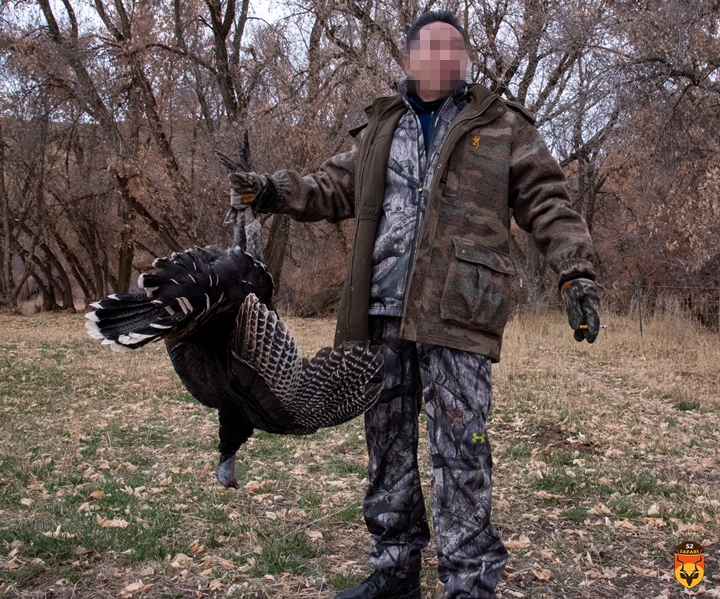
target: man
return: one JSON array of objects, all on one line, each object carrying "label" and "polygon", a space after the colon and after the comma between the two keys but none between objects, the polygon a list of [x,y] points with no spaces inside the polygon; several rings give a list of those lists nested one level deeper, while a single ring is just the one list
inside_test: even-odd
[{"label": "man", "polygon": [[363,514],[371,536],[370,560],[376,571],[360,585],[337,595],[337,599],[420,598],[421,550],[430,540],[417,463],[418,415],[424,395],[427,417],[431,471],[431,500],[438,557],[438,572],[448,599],[491,599],[507,560],[507,551],[490,523],[492,458],[485,423],[491,404],[491,363],[499,360],[503,330],[516,296],[513,264],[509,254],[510,214],[529,233],[559,277],[575,339],[594,342],[599,326],[592,243],[583,218],[570,209],[563,173],[541,140],[529,114],[522,107],[502,100],[484,87],[463,82],[468,60],[465,33],[454,15],[446,11],[425,12],[408,31],[404,68],[408,78],[397,86],[398,95],[376,99],[366,110],[368,122],[350,132],[359,139],[350,151],[327,160],[316,173],[304,176],[288,169],[271,174],[231,173],[232,206],[285,214],[302,221],[356,219],[353,251],[339,310],[335,344],[369,339],[382,346],[384,389],[377,405],[364,415],[370,466]]}]

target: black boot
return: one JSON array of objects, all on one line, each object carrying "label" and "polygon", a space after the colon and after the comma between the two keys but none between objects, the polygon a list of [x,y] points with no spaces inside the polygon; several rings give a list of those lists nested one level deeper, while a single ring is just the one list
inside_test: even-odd
[{"label": "black boot", "polygon": [[335,599],[421,599],[420,580],[419,572],[412,574],[407,578],[402,578],[377,571],[375,571],[367,579],[357,586],[353,588],[336,595]]}]

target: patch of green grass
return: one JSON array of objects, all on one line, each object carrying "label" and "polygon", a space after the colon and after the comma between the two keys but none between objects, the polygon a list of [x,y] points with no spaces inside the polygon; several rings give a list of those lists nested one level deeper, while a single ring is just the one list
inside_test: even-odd
[{"label": "patch of green grass", "polygon": [[569,476],[564,472],[553,467],[549,472],[545,473],[543,478],[533,478],[533,486],[538,489],[551,493],[560,494],[569,494],[575,491],[577,484],[576,479]]},{"label": "patch of green grass", "polygon": [[302,489],[298,504],[301,507],[305,506],[310,507],[316,507],[320,505],[322,501],[322,497],[315,492],[309,489]]},{"label": "patch of green grass", "polygon": [[364,477],[367,475],[367,468],[364,464],[360,464],[353,462],[340,459],[335,459],[328,462],[327,466],[330,472],[334,473],[340,476],[354,475]]},{"label": "patch of green grass", "polygon": [[345,590],[350,589],[358,585],[364,578],[364,576],[354,574],[334,573],[336,574],[331,574],[327,577],[327,581],[332,590],[339,592]]},{"label": "patch of green grass", "polygon": [[507,459],[518,460],[525,460],[530,458],[534,447],[535,446],[522,442],[517,443],[517,444],[505,446],[499,454],[499,457]]},{"label": "patch of green grass", "polygon": [[559,466],[571,466],[573,462],[573,455],[571,452],[560,450],[552,450],[548,452],[541,452],[540,454],[543,460],[549,463],[558,465]]},{"label": "patch of green grass", "polygon": [[689,411],[696,410],[700,408],[700,403],[693,401],[687,401],[683,400],[673,405],[674,408],[681,411]]},{"label": "patch of green grass", "polygon": [[622,497],[620,498],[613,498],[608,501],[608,506],[617,517],[622,518],[626,518],[631,519],[640,517],[643,513],[639,507],[634,504],[627,498]]},{"label": "patch of green grass", "polygon": [[350,522],[354,522],[358,520],[362,514],[362,505],[358,502],[347,506],[343,510],[338,516],[341,521],[346,523]]},{"label": "patch of green grass", "polygon": [[626,472],[622,482],[626,489],[631,492],[637,493],[638,495],[655,494],[659,493],[657,475],[651,472],[644,470],[637,472]]},{"label": "patch of green grass", "polygon": [[563,519],[574,523],[579,524],[583,522],[588,518],[589,514],[587,508],[580,506],[575,506],[563,511],[561,515]]},{"label": "patch of green grass", "polygon": [[268,528],[257,531],[262,552],[256,559],[255,570],[260,577],[267,574],[278,575],[287,572],[298,575],[307,572],[309,567],[307,560],[320,556],[324,553],[324,545],[313,546],[303,531],[294,532],[283,535],[281,530]]}]

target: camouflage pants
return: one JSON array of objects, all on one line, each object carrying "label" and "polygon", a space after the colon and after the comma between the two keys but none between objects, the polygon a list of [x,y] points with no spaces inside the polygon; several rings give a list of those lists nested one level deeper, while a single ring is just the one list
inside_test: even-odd
[{"label": "camouflage pants", "polygon": [[428,545],[430,538],[417,461],[418,419],[423,394],[425,399],[431,471],[431,502],[438,559],[438,573],[448,599],[495,599],[494,590],[502,574],[508,555],[505,547],[490,523],[492,458],[485,423],[492,399],[491,364],[487,357],[443,347],[406,341],[398,338],[400,318],[370,317],[372,342],[383,345],[384,365],[380,373],[385,385],[378,403],[364,415],[369,457],[369,486],[364,502],[364,516],[371,538],[370,561],[377,570],[403,577],[421,569],[420,549]]}]

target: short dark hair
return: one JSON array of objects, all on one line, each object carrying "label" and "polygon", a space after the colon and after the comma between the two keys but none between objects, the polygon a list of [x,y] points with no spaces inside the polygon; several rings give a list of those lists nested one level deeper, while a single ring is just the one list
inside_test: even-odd
[{"label": "short dark hair", "polygon": [[466,34],[458,18],[453,12],[445,10],[433,10],[421,14],[413,24],[407,29],[406,38],[406,50],[410,51],[410,46],[411,42],[418,40],[420,29],[425,26],[435,22],[441,22],[446,23],[454,27],[462,36],[466,45],[468,41]]}]

